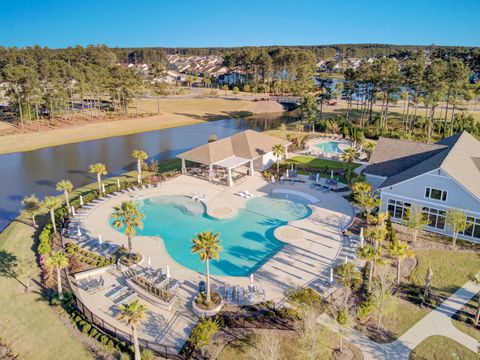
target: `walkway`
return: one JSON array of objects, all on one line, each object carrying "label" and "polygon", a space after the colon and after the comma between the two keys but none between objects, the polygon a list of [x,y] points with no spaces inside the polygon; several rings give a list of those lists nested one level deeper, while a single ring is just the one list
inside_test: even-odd
[{"label": "walkway", "polygon": [[[438,335],[450,338],[454,340],[476,353],[478,345],[478,341],[457,329],[452,323],[452,316],[480,291],[480,285],[475,285],[473,282],[469,281],[441,304],[440,306],[433,310],[396,340],[390,343],[384,344],[377,343],[369,339],[360,332],[350,329],[344,331],[345,336],[362,351],[365,360],[376,360],[380,359],[397,360],[408,360],[410,352],[418,346],[422,341],[431,336]],[[335,330],[339,327],[335,325],[332,319],[323,316],[318,320],[322,324],[328,326]]]}]

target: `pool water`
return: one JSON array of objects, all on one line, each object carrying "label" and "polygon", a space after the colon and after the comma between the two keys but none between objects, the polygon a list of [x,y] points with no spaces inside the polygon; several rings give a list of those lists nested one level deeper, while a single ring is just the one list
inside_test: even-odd
[{"label": "pool water", "polygon": [[338,154],[342,152],[338,145],[339,145],[339,143],[334,141],[326,141],[328,142],[324,142],[316,144],[315,146],[327,153],[331,153]]},{"label": "pool water", "polygon": [[216,219],[207,215],[204,205],[185,196],[153,196],[140,202],[142,211],[145,215],[143,230],[138,230],[137,234],[143,236],[160,236],[163,240],[169,254],[175,261],[188,268],[198,272],[205,273],[205,264],[200,261],[198,254],[191,254],[192,239],[197,233],[208,230],[220,234],[222,250],[218,261],[212,260],[210,264],[210,273],[215,275],[236,276],[247,276],[264,264],[267,260],[281,249],[285,245],[274,237],[274,230],[278,227],[286,224],[290,221],[304,218],[310,216],[311,210],[302,198],[289,195],[289,199],[277,195],[256,197],[247,200],[245,209],[240,209],[237,215],[229,219]]}]

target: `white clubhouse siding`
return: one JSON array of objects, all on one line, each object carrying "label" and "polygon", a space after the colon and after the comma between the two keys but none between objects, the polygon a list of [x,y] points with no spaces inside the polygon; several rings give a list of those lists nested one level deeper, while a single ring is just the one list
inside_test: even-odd
[{"label": "white clubhouse siding", "polygon": [[[476,198],[453,179],[441,170],[435,170],[430,172],[389,187],[381,189],[382,211],[387,211],[389,199],[397,200],[445,211],[452,208],[463,210],[467,216],[480,218],[480,200]],[[447,200],[443,201],[425,198],[425,189],[428,187],[447,191]],[[444,231],[436,229],[427,229],[447,235],[451,235],[451,230],[447,226]],[[464,237],[460,235],[459,237],[467,240],[479,242],[479,240],[468,237]]]}]

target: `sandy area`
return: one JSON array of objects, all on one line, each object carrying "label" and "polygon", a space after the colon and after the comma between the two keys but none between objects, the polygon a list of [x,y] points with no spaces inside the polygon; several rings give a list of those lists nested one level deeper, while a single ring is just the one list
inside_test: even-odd
[{"label": "sandy area", "polygon": [[[82,121],[78,124],[60,123],[54,129],[48,128],[39,132],[33,131],[23,133],[19,130],[14,134],[0,136],[0,153],[7,153],[32,150],[44,147],[129,134],[187,125],[223,118],[244,116],[256,113],[278,112],[282,110],[280,105],[276,103],[266,102],[262,104],[247,100],[231,100],[218,98],[192,99],[160,99],[160,106],[161,114],[117,120]],[[138,100],[138,113],[157,113],[157,107],[156,99]],[[130,114],[136,114],[135,101],[130,109]],[[0,127],[5,128],[11,127],[10,125],[0,122]]]}]

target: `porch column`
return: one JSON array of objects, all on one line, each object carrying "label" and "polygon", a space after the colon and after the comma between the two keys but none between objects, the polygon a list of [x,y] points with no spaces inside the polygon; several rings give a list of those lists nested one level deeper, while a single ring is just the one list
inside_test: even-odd
[{"label": "porch column", "polygon": [[187,172],[186,166],[185,159],[182,158],[181,161],[182,165],[181,163],[181,172],[182,174],[186,174]]},{"label": "porch column", "polygon": [[213,181],[213,166],[211,163],[209,166],[209,180],[212,181]]},{"label": "porch column", "polygon": [[284,153],[285,159],[288,159],[288,146],[285,146],[285,155]]},{"label": "porch column", "polygon": [[249,175],[252,176],[254,175],[254,171],[253,160],[250,160],[249,165]]},{"label": "porch column", "polygon": [[232,187],[233,185],[232,176],[231,169],[229,168],[227,169],[228,173],[228,178],[227,183],[229,187]]}]

